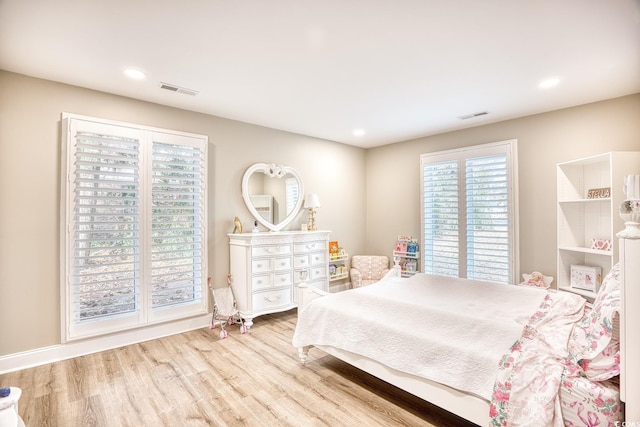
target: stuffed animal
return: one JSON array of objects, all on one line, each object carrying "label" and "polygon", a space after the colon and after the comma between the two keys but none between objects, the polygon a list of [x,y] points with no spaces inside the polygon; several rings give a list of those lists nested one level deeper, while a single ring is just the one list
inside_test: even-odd
[{"label": "stuffed animal", "polygon": [[524,281],[519,285],[524,285],[547,289],[553,281],[553,277],[548,276],[544,276],[541,272],[533,272],[530,274],[522,274]]}]

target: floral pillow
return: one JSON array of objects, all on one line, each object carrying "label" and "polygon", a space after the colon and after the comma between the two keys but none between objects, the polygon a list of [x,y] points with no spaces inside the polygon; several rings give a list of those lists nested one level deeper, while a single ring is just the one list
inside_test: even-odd
[{"label": "floral pillow", "polygon": [[614,319],[620,310],[620,301],[619,264],[616,264],[604,279],[592,307],[575,327],[569,342],[569,350],[571,354],[583,369],[585,376],[598,381],[607,379],[619,374],[619,342],[612,340]]},{"label": "floral pillow", "polygon": [[620,374],[620,342],[612,339],[605,348],[592,359],[583,359],[579,361],[579,365],[581,366],[584,376],[593,381],[604,381]]}]

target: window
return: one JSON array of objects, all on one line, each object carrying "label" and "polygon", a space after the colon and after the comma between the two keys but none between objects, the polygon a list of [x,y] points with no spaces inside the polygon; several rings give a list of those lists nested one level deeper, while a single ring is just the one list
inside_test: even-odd
[{"label": "window", "polygon": [[512,140],[502,142],[421,155],[422,181],[422,216],[424,271],[431,274],[507,283],[516,283],[517,258],[517,196],[516,187],[517,141]]},{"label": "window", "polygon": [[65,340],[70,340],[123,330],[204,313],[207,309],[206,268],[206,159],[207,137],[65,114],[63,118],[62,189],[61,241],[62,245],[62,314]]},{"label": "window", "polygon": [[285,194],[286,208],[286,215],[289,216],[294,210],[297,203],[299,194],[298,195],[299,190],[298,181],[294,178],[287,178],[285,181],[285,188],[286,196]]}]

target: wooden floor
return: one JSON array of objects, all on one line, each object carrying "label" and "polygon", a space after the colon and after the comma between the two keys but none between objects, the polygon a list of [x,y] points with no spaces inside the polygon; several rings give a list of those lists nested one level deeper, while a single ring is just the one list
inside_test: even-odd
[{"label": "wooden floor", "polygon": [[291,342],[297,314],[293,311],[259,317],[248,335],[241,335],[237,326],[229,326],[229,338],[220,341],[217,330],[202,329],[0,376],[0,386],[18,386],[23,392],[19,405],[20,414],[28,427],[58,426],[62,427],[85,426],[330,426],[469,426],[473,425],[358,370],[313,348],[306,365],[301,365]]}]

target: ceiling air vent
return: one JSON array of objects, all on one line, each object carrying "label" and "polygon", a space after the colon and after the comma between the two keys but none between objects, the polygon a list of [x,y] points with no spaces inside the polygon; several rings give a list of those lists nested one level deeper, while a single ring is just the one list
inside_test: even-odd
[{"label": "ceiling air vent", "polygon": [[485,115],[489,114],[488,113],[487,111],[481,111],[483,112],[478,112],[461,116],[457,117],[461,120],[464,120],[468,119]]},{"label": "ceiling air vent", "polygon": [[177,86],[172,84],[160,82],[160,88],[163,89],[183,94],[187,95],[194,96],[198,94],[198,91]]}]

